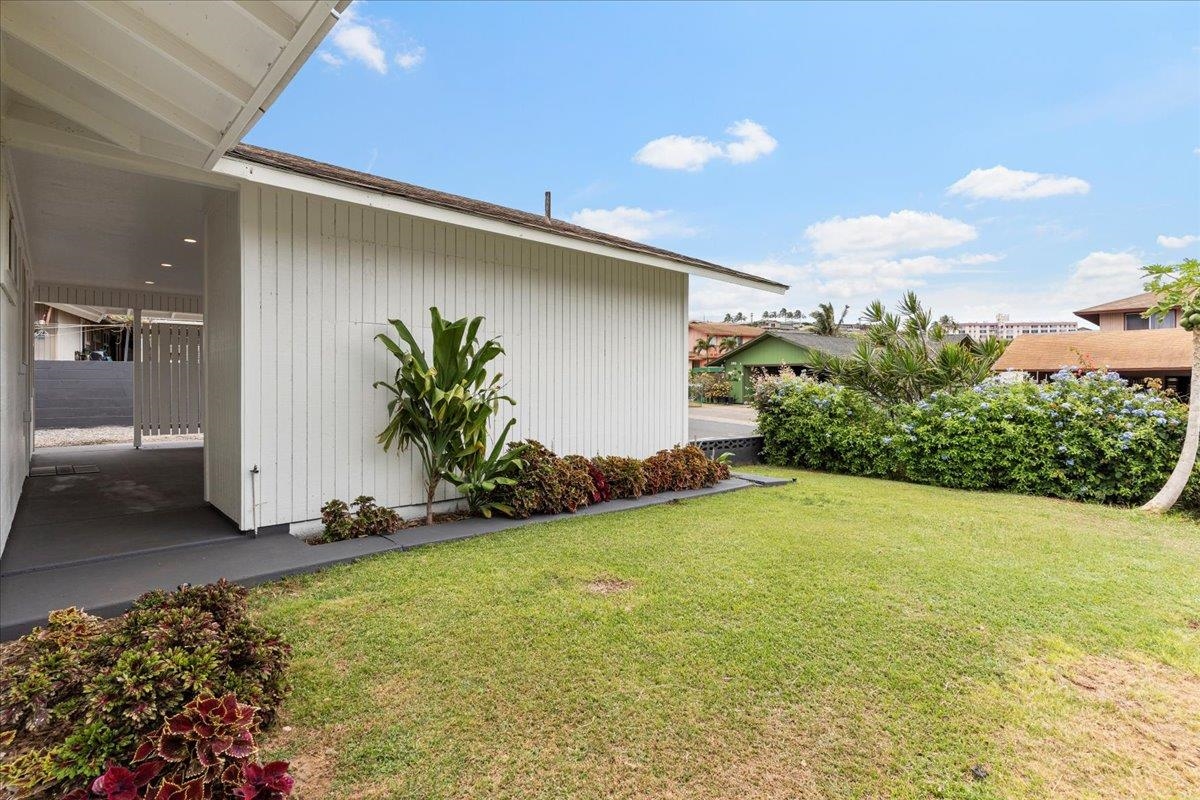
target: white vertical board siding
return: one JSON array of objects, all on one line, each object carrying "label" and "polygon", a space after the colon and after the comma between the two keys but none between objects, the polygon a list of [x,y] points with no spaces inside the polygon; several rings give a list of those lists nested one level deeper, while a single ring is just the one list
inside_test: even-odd
[{"label": "white vertical board siding", "polygon": [[[686,274],[679,273],[254,184],[245,184],[241,196],[243,287],[243,466],[261,468],[259,523],[265,525],[314,519],[325,500],[369,494],[387,506],[410,506],[424,502],[416,456],[383,452],[374,438],[386,423],[386,395],[371,384],[391,377],[394,362],[373,337],[391,330],[387,318],[401,318],[428,345],[428,307],[436,305],[446,317],[484,316],[483,336],[499,336],[507,352],[497,363],[518,406],[502,410],[497,429],[515,414],[514,439],[536,438],[559,453],[647,455],[686,439]],[[243,492],[243,520],[249,518],[249,496]]]},{"label": "white vertical board siding", "polygon": [[204,454],[205,468],[205,499],[245,529],[250,525],[244,512],[243,493],[248,476],[243,469],[242,450],[241,296],[242,291],[240,224],[237,195],[222,192],[206,207],[204,245],[204,289],[207,305],[202,376],[205,430]]},{"label": "white vertical board siding", "polygon": [[[21,274],[14,283],[5,278],[6,290],[0,290],[0,553],[4,548],[29,466],[32,430],[31,415],[32,365],[29,361],[32,333],[27,323],[30,314],[29,273],[21,265],[26,264],[24,238],[6,155],[0,159],[0,275],[13,263]],[[10,216],[13,212],[15,227],[10,232]]]}]

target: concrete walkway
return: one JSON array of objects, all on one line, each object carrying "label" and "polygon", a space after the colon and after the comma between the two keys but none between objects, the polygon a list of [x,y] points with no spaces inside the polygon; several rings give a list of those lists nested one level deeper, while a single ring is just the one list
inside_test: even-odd
[{"label": "concrete walkway", "polygon": [[140,594],[156,588],[171,589],[183,583],[202,584],[225,578],[249,587],[288,575],[310,572],[372,555],[479,536],[558,519],[612,512],[723,493],[755,486],[781,484],[789,481],[738,474],[710,489],[667,493],[630,500],[619,500],[587,507],[573,515],[541,516],[524,520],[471,518],[433,526],[405,529],[395,534],[313,546],[287,533],[265,533],[256,538],[241,535],[186,547],[169,549],[157,548],[105,557],[66,561],[61,565],[0,575],[0,639],[11,639],[44,622],[50,610],[74,605],[101,616],[121,614]]}]

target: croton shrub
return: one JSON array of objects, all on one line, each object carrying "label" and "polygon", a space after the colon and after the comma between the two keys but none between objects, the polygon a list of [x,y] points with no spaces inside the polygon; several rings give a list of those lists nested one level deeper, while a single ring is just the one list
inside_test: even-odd
[{"label": "croton shrub", "polygon": [[589,459],[580,455],[558,456],[539,442],[529,440],[512,446],[522,448],[522,467],[513,474],[513,485],[498,487],[496,501],[512,510],[514,516],[522,518],[537,514],[573,513],[584,506],[613,499],[634,498],[647,494],[709,487],[729,477],[729,468],[724,459],[710,459],[697,447],[691,445],[663,450],[645,460],[610,456]]},{"label": "croton shrub", "polygon": [[146,739],[133,755],[130,767],[110,762],[97,778],[63,796],[65,800],[210,800],[281,800],[291,795],[295,782],[288,772],[289,763],[278,761],[263,764],[253,760],[258,751],[254,738],[259,725],[256,707],[238,701],[235,695],[229,694],[219,698],[203,695],[188,703],[180,713],[167,720],[160,730]]},{"label": "croton shrub", "polygon": [[374,497],[364,495],[356,498],[352,507],[340,499],[331,500],[321,507],[321,517],[324,527],[321,542],[331,542],[373,535],[382,535],[395,532],[401,528],[403,521],[399,514],[392,509],[377,505]]},{"label": "croton shrub", "polygon": [[256,726],[268,726],[289,688],[285,672],[291,649],[275,633],[248,618],[246,589],[222,581],[215,584],[146,593],[122,617],[104,621],[73,608],[52,613],[46,625],[0,648],[0,784],[16,796],[54,796],[100,774],[107,763],[129,764],[140,744],[201,694],[222,697],[230,693],[256,708]]},{"label": "croton shrub", "polygon": [[[1156,390],[1133,386],[1112,373],[1062,370],[1047,383],[987,381],[966,390],[933,393],[927,400],[882,408],[852,390],[802,377],[760,379],[755,393],[759,429],[764,438],[764,456],[770,463],[860,475],[885,477],[956,488],[1007,491],[1129,506],[1143,503],[1161,487],[1175,464],[1184,437],[1187,409],[1183,403]],[[1200,509],[1200,478],[1196,476],[1182,501],[1185,508]]]}]

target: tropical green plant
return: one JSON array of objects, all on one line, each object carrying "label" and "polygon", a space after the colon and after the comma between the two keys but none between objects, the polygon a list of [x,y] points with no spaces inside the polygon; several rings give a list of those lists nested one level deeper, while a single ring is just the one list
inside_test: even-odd
[{"label": "tropical green plant", "polygon": [[850,306],[845,305],[839,316],[831,303],[822,303],[811,313],[812,321],[808,326],[810,331],[819,335],[836,336],[841,334],[841,329]]},{"label": "tropical green plant", "polygon": [[489,375],[488,364],[505,352],[496,338],[479,343],[476,339],[483,317],[446,321],[435,307],[431,307],[431,358],[427,355],[405,324],[397,319],[390,320],[399,342],[382,333],[375,336],[399,362],[392,382],[378,381],[374,385],[390,392],[388,424],[377,437],[386,452],[394,444],[400,452],[412,447],[418,452],[425,478],[426,524],[433,524],[433,500],[442,481],[458,486],[472,503],[489,484],[504,484],[520,456],[520,449],[504,451],[503,444],[515,420],[508,421],[492,447],[488,447],[488,424],[502,402],[515,405],[514,399],[502,393],[501,374]]},{"label": "tropical green plant", "polygon": [[898,403],[915,402],[937,391],[973,386],[988,377],[991,366],[1003,352],[1004,344],[994,338],[977,343],[967,339],[956,341],[947,339],[947,332],[912,292],[907,292],[894,313],[888,312],[881,301],[875,300],[863,314],[870,327],[851,355],[841,357],[814,352],[814,367],[834,382],[860,392],[886,408]]},{"label": "tropical green plant", "polygon": [[707,360],[711,351],[717,347],[716,342],[712,336],[706,336],[699,339],[693,348],[692,353],[699,359],[705,361]]},{"label": "tropical green plant", "polygon": [[740,345],[740,340],[734,336],[730,336],[722,338],[718,346],[718,352],[723,355],[736,350]]},{"label": "tropical green plant", "polygon": [[1159,512],[1169,510],[1182,496],[1194,470],[1200,438],[1200,339],[1200,260],[1188,259],[1176,265],[1151,265],[1143,268],[1148,278],[1145,288],[1157,295],[1157,302],[1144,313],[1145,317],[1160,316],[1178,308],[1179,324],[1192,335],[1192,368],[1188,420],[1185,438],[1175,468],[1161,490],[1143,506],[1144,510]]}]

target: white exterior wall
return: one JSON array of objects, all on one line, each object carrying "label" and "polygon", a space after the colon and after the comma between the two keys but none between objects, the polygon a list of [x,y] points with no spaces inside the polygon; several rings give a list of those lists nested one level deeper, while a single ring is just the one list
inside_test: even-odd
[{"label": "white exterior wall", "polygon": [[[4,281],[4,289],[0,289],[0,552],[3,551],[28,469],[32,442],[32,367],[30,359],[32,349],[30,321],[32,312],[28,291],[30,276],[26,265],[24,237],[6,155],[0,152],[0,280]],[[8,277],[9,264],[17,265],[18,274],[15,281]],[[10,213],[16,213],[14,230],[10,233]]]},{"label": "white exterior wall", "polygon": [[[241,195],[242,251],[242,527],[250,522],[250,467],[260,467],[259,524],[264,525],[314,519],[325,500],[370,494],[389,507],[422,503],[417,459],[411,454],[384,453],[374,439],[386,420],[386,394],[371,383],[391,378],[395,362],[373,336],[391,330],[385,320],[398,317],[427,339],[430,305],[448,316],[484,315],[483,337],[499,336],[507,352],[497,363],[516,402],[513,439],[536,438],[559,453],[647,455],[687,439],[686,382],[687,274],[255,184],[244,184]],[[212,315],[221,304],[208,289],[209,331],[220,328]]]},{"label": "white exterior wall", "polygon": [[205,499],[244,528],[251,527],[249,517],[244,518],[242,450],[241,352],[242,296],[240,245],[241,233],[237,194],[221,193],[205,209],[204,256],[204,287],[207,310],[205,319],[203,380],[205,427],[204,463],[205,467]]}]

